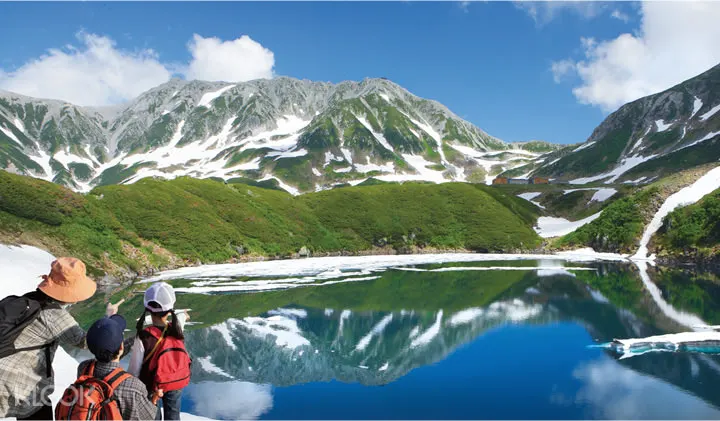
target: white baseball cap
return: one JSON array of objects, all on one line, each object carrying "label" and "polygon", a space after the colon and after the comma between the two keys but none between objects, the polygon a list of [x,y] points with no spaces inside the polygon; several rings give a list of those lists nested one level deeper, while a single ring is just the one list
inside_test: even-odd
[{"label": "white baseball cap", "polygon": [[176,296],[172,286],[164,282],[159,282],[150,286],[146,291],[144,295],[144,305],[147,310],[157,313],[160,312],[166,312],[173,309],[176,301]]}]

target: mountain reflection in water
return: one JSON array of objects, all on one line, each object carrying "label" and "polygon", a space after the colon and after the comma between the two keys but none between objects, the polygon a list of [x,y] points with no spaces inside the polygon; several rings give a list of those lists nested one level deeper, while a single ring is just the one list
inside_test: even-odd
[{"label": "mountain reflection in water", "polygon": [[[577,419],[581,418],[712,419],[720,418],[720,360],[715,355],[692,352],[651,352],[625,359],[600,346],[616,339],[641,338],[690,330],[675,316],[686,313],[708,324],[720,324],[720,298],[716,275],[660,269],[644,269],[659,291],[649,292],[635,266],[620,264],[585,264],[582,270],[529,261],[446,263],[373,271],[367,280],[253,293],[180,294],[178,302],[192,310],[194,324],[186,333],[188,347],[194,358],[193,383],[186,389],[183,410],[199,416],[220,419],[439,419]],[[169,281],[181,287],[213,284],[201,279]],[[222,279],[228,285],[248,279]]]}]

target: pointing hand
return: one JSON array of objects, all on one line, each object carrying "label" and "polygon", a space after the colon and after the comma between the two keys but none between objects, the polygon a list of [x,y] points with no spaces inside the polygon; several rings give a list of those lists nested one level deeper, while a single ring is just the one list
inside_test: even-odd
[{"label": "pointing hand", "polygon": [[108,302],[106,309],[106,316],[109,317],[118,313],[118,309],[121,304],[126,300],[122,299],[120,301],[115,304]]}]

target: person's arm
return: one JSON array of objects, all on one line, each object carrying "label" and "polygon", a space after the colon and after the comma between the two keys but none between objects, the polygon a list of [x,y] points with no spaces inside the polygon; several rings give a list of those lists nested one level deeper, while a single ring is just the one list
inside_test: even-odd
[{"label": "person's arm", "polygon": [[123,353],[120,358],[120,359],[124,359],[125,357],[131,353],[133,347],[134,347],[136,336],[132,336],[134,337],[125,338],[123,342]]},{"label": "person's arm", "polygon": [[43,311],[46,323],[54,339],[63,344],[80,348],[87,348],[85,340],[86,332],[82,329],[71,315],[65,309],[51,309]]},{"label": "person's arm", "polygon": [[132,420],[154,420],[156,416],[158,408],[157,407],[157,402],[153,403],[153,394],[139,392],[135,392],[133,397],[132,410],[129,419]]},{"label": "person's arm", "polygon": [[127,372],[134,376],[138,377],[140,373],[145,352],[144,346],[142,342],[138,336],[136,336],[133,343],[132,348],[129,365]]}]

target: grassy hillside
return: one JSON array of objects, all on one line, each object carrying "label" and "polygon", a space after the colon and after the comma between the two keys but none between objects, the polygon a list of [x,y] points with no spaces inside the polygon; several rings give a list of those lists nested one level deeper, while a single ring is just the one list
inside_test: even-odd
[{"label": "grassy hillside", "polygon": [[311,209],[325,227],[335,233],[343,249],[358,250],[389,245],[398,250],[411,246],[446,248],[460,247],[480,251],[502,251],[518,247],[531,248],[537,245],[537,237],[531,227],[531,215],[526,205],[518,199],[506,196],[497,197],[499,193],[491,189],[465,184],[448,184],[438,185],[406,184],[402,186],[390,185],[378,185],[359,188],[346,188],[300,196],[297,200]]},{"label": "grassy hillside", "polygon": [[720,251],[720,189],[708,195],[695,204],[677,209],[668,215],[665,219],[663,226],[655,239],[655,244],[665,254],[670,253],[678,255],[686,255],[702,257],[717,256]]},{"label": "grassy hillside", "polygon": [[0,242],[32,244],[47,249],[56,255],[71,254],[86,260],[94,276],[106,273],[131,275],[184,264],[224,262],[254,256],[290,257],[304,247],[313,253],[358,252],[380,247],[406,251],[422,247],[484,251],[502,251],[535,248],[541,242],[531,227],[537,217],[534,208],[522,200],[487,187],[456,183],[440,185],[414,184],[349,187],[295,197],[284,192],[243,184],[226,184],[218,181],[181,178],[169,181],[144,179],[134,184],[98,187],[87,195],[78,194],[52,183],[0,171]]}]

